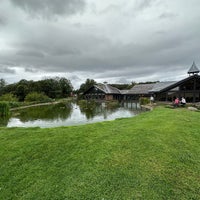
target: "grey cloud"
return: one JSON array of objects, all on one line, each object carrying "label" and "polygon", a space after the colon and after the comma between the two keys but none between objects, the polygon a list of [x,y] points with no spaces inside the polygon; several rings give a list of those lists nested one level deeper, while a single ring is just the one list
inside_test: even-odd
[{"label": "grey cloud", "polygon": [[34,69],[36,68],[26,67],[25,70],[25,72],[29,72],[34,73],[38,72],[40,70]]},{"label": "grey cloud", "polygon": [[60,15],[69,15],[81,12],[84,10],[85,6],[85,1],[83,0],[39,0],[10,0],[13,4],[24,10],[33,16],[40,17],[50,17],[55,15],[59,16]]},{"label": "grey cloud", "polygon": [[33,50],[19,50],[16,54],[16,55],[23,56],[27,56],[40,58],[44,58],[44,54],[42,52]]},{"label": "grey cloud", "polygon": [[6,73],[11,74],[15,74],[16,71],[12,69],[9,67],[5,67],[0,65],[0,73]]},{"label": "grey cloud", "polygon": [[49,54],[55,56],[60,56],[75,55],[79,55],[80,53],[80,51],[76,49],[67,49],[67,47],[63,48],[65,47],[56,47],[58,48],[54,48],[50,50]]},{"label": "grey cloud", "polygon": [[[71,76],[74,82],[80,82],[79,77],[89,78],[106,79],[110,78],[123,81],[125,76],[129,80],[133,80],[137,77],[146,77],[158,80],[157,77],[168,74],[168,72],[174,72],[174,76],[179,75],[178,71],[187,70],[194,59],[200,67],[199,53],[200,51],[199,41],[200,30],[198,25],[199,13],[184,7],[182,15],[178,8],[183,5],[181,1],[175,4],[170,1],[165,1],[167,10],[163,4],[157,9],[159,12],[155,14],[157,0],[140,0],[130,1],[122,6],[123,1],[113,1],[109,6],[105,3],[96,10],[100,11],[104,7],[108,6],[106,12],[101,15],[92,13],[91,9],[81,16],[73,16],[70,20],[60,15],[67,15],[78,12],[84,9],[85,2],[76,0],[75,1],[62,1],[67,3],[60,10],[56,6],[60,7],[61,1],[18,0],[10,0],[18,7],[36,15],[59,15],[61,16],[57,21],[51,20],[48,21],[35,19],[31,20],[12,4],[8,4],[11,8],[14,17],[8,16],[9,25],[0,31],[0,40],[2,47],[0,54],[0,60],[4,69],[0,66],[1,72],[8,70],[14,70],[17,65],[20,69],[24,68],[28,75],[31,73],[38,73],[38,77],[43,71],[46,74],[70,73],[77,74],[79,78]],[[69,7],[69,2],[74,6],[75,11]],[[188,13],[188,17],[185,21],[185,9]],[[133,18],[132,13],[137,15],[140,17]],[[84,2],[81,7],[77,2]],[[46,9],[47,2],[50,3]],[[180,15],[172,14],[174,13],[180,13]],[[127,13],[126,17],[122,13]],[[5,68],[5,66],[10,66],[10,68]]]},{"label": "grey cloud", "polygon": [[7,21],[7,20],[3,15],[2,17],[0,13],[0,25],[6,25]]},{"label": "grey cloud", "polygon": [[149,7],[154,3],[157,1],[154,0],[136,0],[135,3],[135,8],[137,11],[145,9]]},{"label": "grey cloud", "polygon": [[165,12],[163,13],[158,17],[161,19],[173,19],[177,17],[179,15],[169,12]]}]

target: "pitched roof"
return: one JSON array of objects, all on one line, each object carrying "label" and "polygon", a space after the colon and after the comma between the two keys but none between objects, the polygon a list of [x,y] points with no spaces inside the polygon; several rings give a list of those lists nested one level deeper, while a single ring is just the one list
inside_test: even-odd
[{"label": "pitched roof", "polygon": [[159,92],[162,92],[167,91],[173,89],[178,86],[185,82],[186,81],[190,80],[195,78],[200,79],[200,76],[196,74],[194,76],[190,76],[186,78],[179,81],[175,82],[172,84],[160,90]]},{"label": "pitched roof", "polygon": [[164,82],[157,82],[153,87],[150,91],[149,89],[149,92],[158,92],[167,87],[168,87],[173,84],[177,82],[175,81],[168,81]]},{"label": "pitched roof", "polygon": [[127,93],[128,94],[148,94],[149,93],[149,89],[150,90],[154,87],[155,83],[151,84],[139,84],[132,87]]},{"label": "pitched roof", "polygon": [[109,85],[110,84],[97,84],[99,85],[94,85],[94,86],[102,91],[107,94],[121,94],[120,90],[114,87]]},{"label": "pitched roof", "polygon": [[194,73],[192,74],[196,73],[199,73],[200,72],[195,63],[194,61],[193,63],[189,70],[188,69],[188,74]]},{"label": "pitched roof", "polygon": [[120,90],[120,93],[122,94],[126,94],[130,91],[128,90]]}]

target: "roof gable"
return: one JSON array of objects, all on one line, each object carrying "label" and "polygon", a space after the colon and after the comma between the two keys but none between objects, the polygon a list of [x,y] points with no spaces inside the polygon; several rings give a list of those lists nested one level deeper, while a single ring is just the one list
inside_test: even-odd
[{"label": "roof gable", "polygon": [[188,69],[188,74],[192,74],[199,73],[200,72],[195,63],[194,61],[193,63],[189,70]]},{"label": "roof gable", "polygon": [[107,94],[121,94],[120,90],[108,84],[99,84],[94,86],[101,90]]},{"label": "roof gable", "polygon": [[200,76],[196,74],[194,76],[190,76],[186,78],[181,80],[181,81],[176,82],[173,84],[169,85],[169,86],[164,88],[159,91],[160,92],[164,92],[172,89],[176,87],[189,80],[197,78],[198,79],[200,79]]}]

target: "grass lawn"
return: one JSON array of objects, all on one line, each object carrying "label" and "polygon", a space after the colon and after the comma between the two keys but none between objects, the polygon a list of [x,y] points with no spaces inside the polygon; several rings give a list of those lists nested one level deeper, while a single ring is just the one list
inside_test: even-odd
[{"label": "grass lawn", "polygon": [[86,125],[73,127],[64,127],[43,129],[37,128],[0,128],[0,199],[4,200],[11,199],[49,199],[47,200],[55,199],[60,200],[64,199],[73,200],[129,200],[142,199],[146,200],[163,199],[175,199],[179,200],[200,199],[200,113],[189,111],[183,108],[173,109],[159,107],[152,111],[144,113],[135,117],[107,122]]}]

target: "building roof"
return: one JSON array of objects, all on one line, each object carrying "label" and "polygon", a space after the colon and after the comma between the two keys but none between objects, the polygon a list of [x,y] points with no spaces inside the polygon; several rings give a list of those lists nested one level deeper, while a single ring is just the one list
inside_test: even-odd
[{"label": "building roof", "polygon": [[158,92],[167,87],[168,87],[173,84],[177,82],[175,81],[167,81],[165,82],[159,82],[155,83],[155,84],[151,90],[148,91],[150,92]]},{"label": "building roof", "polygon": [[193,63],[189,70],[188,69],[188,74],[192,74],[199,73],[200,72],[195,63],[194,61]]},{"label": "building roof", "polygon": [[108,84],[97,84],[99,85],[94,85],[94,86],[102,91],[106,94],[121,94],[120,90]]},{"label": "building roof", "polygon": [[128,90],[120,90],[120,93],[122,94],[126,94],[130,91]]},{"label": "building roof", "polygon": [[196,74],[194,76],[190,76],[186,78],[179,81],[175,82],[172,84],[160,90],[159,92],[162,92],[170,90],[175,88],[180,85],[186,81],[188,81],[195,78],[198,79],[200,79],[200,76]]},{"label": "building roof", "polygon": [[154,84],[139,84],[132,87],[127,93],[128,94],[149,94],[149,90],[151,90],[154,86],[156,83],[152,83]]}]

